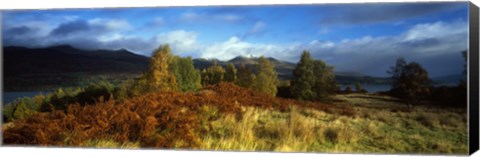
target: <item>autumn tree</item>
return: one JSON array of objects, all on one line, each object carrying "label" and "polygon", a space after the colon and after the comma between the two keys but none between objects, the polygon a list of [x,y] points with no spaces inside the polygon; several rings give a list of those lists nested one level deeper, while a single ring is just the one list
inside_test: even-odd
[{"label": "autumn tree", "polygon": [[279,82],[277,76],[275,69],[274,70],[275,65],[269,61],[269,60],[262,56],[262,57],[259,58],[259,62],[257,66],[258,73],[255,81],[253,86],[254,90],[266,93],[266,94],[274,96],[277,94],[277,86]]},{"label": "autumn tree", "polygon": [[231,63],[229,63],[226,68],[226,72],[224,78],[225,81],[228,82],[235,82],[237,78],[237,70],[233,64]]},{"label": "autumn tree", "polygon": [[178,90],[178,87],[176,79],[174,75],[170,73],[169,65],[173,62],[173,57],[169,45],[162,45],[156,49],[150,59],[149,68],[147,72],[138,80],[137,80],[135,89],[136,93],[133,95],[136,95],[144,91],[174,91]]},{"label": "autumn tree", "polygon": [[320,60],[316,60],[312,63],[314,64],[313,68],[313,72],[315,76],[314,86],[314,90],[313,90],[316,94],[316,98],[319,99],[327,98],[328,97],[335,92],[336,88],[335,76],[333,71],[334,67],[332,66],[328,66],[324,61]]},{"label": "autumn tree", "polygon": [[238,68],[237,75],[237,80],[235,81],[235,85],[236,84],[239,86],[247,88],[251,88],[255,81],[256,77],[256,76],[245,64],[241,64]]},{"label": "autumn tree", "polygon": [[431,81],[429,78],[428,73],[421,65],[415,62],[411,62],[407,64],[403,58],[398,58],[395,66],[390,68],[392,69],[388,73],[392,75],[392,86],[391,93],[395,96],[403,99],[407,105],[416,105],[419,101],[421,99],[426,96],[429,92],[430,85]]},{"label": "autumn tree", "polygon": [[201,80],[200,71],[194,68],[193,62],[191,57],[187,57],[183,58],[184,57],[175,56],[170,67],[170,71],[175,77],[178,85],[178,89],[182,91],[195,91],[200,88],[201,88]]},{"label": "autumn tree", "polygon": [[214,61],[212,65],[213,66],[211,66],[205,70],[202,71],[201,76],[202,80],[201,81],[203,86],[212,85],[212,84],[216,84],[224,80],[225,69],[221,66],[215,61]]},{"label": "autumn tree", "polygon": [[314,69],[314,61],[311,57],[309,52],[305,50],[302,54],[300,61],[297,65],[293,72],[293,78],[291,82],[290,92],[292,97],[297,99],[306,100],[311,100],[316,98],[316,94],[314,90],[315,81],[315,77],[313,69]]}]

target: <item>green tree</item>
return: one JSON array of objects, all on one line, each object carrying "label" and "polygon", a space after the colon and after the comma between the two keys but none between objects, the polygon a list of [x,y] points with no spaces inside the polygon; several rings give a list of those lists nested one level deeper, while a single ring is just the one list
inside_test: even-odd
[{"label": "green tree", "polygon": [[224,80],[225,69],[222,66],[218,65],[216,61],[214,61],[212,65],[201,73],[202,74],[201,79],[202,77],[202,81],[201,81],[203,86],[209,85],[216,84]]},{"label": "green tree", "polygon": [[201,88],[201,80],[200,71],[194,68],[193,62],[191,57],[189,57],[183,58],[178,56],[174,56],[173,62],[170,66],[170,71],[175,77],[178,85],[178,89],[182,91],[195,91],[200,88]]},{"label": "green tree", "polygon": [[226,72],[224,78],[225,81],[228,82],[235,82],[237,78],[237,70],[233,64],[231,63],[229,63],[226,68]]},{"label": "green tree", "polygon": [[277,92],[277,86],[279,83],[275,69],[274,70],[275,65],[269,61],[269,60],[262,56],[262,57],[259,58],[259,62],[257,66],[258,73],[255,81],[253,85],[254,89],[254,90],[266,93],[269,95],[276,96]]},{"label": "green tree", "polygon": [[406,64],[405,60],[401,59],[397,60],[396,66],[391,68],[392,70],[388,72],[392,75],[392,86],[391,93],[395,96],[403,99],[407,105],[416,105],[420,100],[426,96],[429,92],[431,81],[429,78],[428,73],[421,65],[415,62],[411,62]]},{"label": "green tree", "polygon": [[238,68],[237,75],[237,79],[235,83],[239,86],[247,88],[252,88],[253,85],[255,81],[256,77],[254,73],[244,64],[241,64]]},{"label": "green tree", "polygon": [[315,84],[315,76],[313,71],[314,65],[314,61],[311,57],[309,52],[305,50],[302,54],[300,61],[297,65],[293,72],[293,78],[291,82],[290,93],[292,97],[297,99],[304,100],[311,100],[316,98],[316,93],[312,90]]},{"label": "green tree", "polygon": [[333,71],[334,67],[332,66],[328,66],[324,61],[320,60],[315,60],[314,63],[313,72],[315,76],[314,92],[316,93],[317,99],[320,99],[327,98],[332,94],[334,93],[336,89],[336,85],[334,73]]},{"label": "green tree", "polygon": [[366,92],[366,91],[360,83],[361,82],[356,81],[358,82],[355,82],[355,88],[356,92],[362,93]]},{"label": "green tree", "polygon": [[386,72],[391,75],[392,85],[392,89],[397,89],[399,84],[400,78],[404,70],[404,68],[407,64],[407,63],[403,57],[397,58],[395,66],[390,67],[390,68],[391,69]]}]

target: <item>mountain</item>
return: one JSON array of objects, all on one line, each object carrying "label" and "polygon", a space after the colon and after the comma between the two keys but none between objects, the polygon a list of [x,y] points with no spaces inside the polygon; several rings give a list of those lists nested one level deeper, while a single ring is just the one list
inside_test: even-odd
[{"label": "mountain", "polygon": [[148,58],[144,56],[138,55],[124,49],[116,50],[93,50],[91,51],[79,49],[68,45],[59,45],[42,48],[34,48],[16,47],[12,46],[3,48],[4,80],[5,91],[49,90],[53,87],[63,86],[80,86],[85,84],[87,80],[100,76],[105,76],[112,80],[125,79],[121,77],[129,77],[134,76],[131,74],[137,75],[148,68]]},{"label": "mountain", "polygon": [[98,50],[90,51],[78,49],[67,45],[60,45],[43,48],[38,48],[34,49],[22,47],[6,47],[3,49],[4,53],[4,71],[6,76],[11,76],[53,73],[87,73],[98,74],[121,73],[137,73],[148,68],[148,58],[144,56],[138,55],[124,49],[116,50]]}]

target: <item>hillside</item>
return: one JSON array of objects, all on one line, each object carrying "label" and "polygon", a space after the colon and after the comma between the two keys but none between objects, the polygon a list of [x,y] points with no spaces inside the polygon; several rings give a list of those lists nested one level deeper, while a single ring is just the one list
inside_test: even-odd
[{"label": "hillside", "polygon": [[67,45],[59,45],[50,47],[34,49],[19,47],[6,47],[3,49],[4,53],[4,61],[5,67],[4,71],[7,76],[21,76],[27,74],[35,75],[36,74],[61,73],[89,73],[94,74],[117,73],[137,73],[146,69],[148,65],[148,57],[137,55],[125,49],[117,50],[98,50],[90,51],[78,49]]},{"label": "hillside", "polygon": [[10,122],[2,126],[4,145],[64,146],[71,147],[124,148],[149,148],[240,151],[320,152],[383,153],[435,153],[466,154],[468,146],[466,111],[419,106],[414,110],[398,103],[396,99],[386,96],[366,94],[335,95],[335,104],[329,104],[272,97],[227,83],[221,83],[204,88],[197,92],[182,93],[178,92],[163,92],[151,93],[121,101],[107,100],[84,106],[77,104],[70,105],[66,110],[59,110],[34,114],[31,117]]},{"label": "hillside", "polygon": [[98,50],[90,51],[78,49],[67,45],[59,45],[50,47],[33,49],[22,47],[6,47],[3,49],[4,57],[3,61],[4,65],[4,78],[6,91],[24,90],[38,90],[49,89],[50,87],[67,86],[78,86],[90,79],[94,79],[99,77],[114,78],[126,78],[133,74],[137,75],[148,68],[148,58],[144,56],[138,55],[124,49],[116,50]]}]

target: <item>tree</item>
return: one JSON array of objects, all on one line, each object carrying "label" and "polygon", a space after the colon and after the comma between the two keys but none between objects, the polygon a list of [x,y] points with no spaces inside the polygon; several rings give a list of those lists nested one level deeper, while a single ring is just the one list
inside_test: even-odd
[{"label": "tree", "polygon": [[245,64],[241,64],[238,68],[237,75],[237,79],[235,83],[236,84],[239,86],[247,88],[251,88],[254,83],[256,79],[256,77],[254,73],[247,67],[246,66]]},{"label": "tree", "polygon": [[315,76],[313,71],[314,65],[314,61],[311,57],[309,52],[305,50],[302,54],[300,62],[297,65],[293,72],[293,78],[291,82],[291,86],[290,91],[292,97],[297,99],[306,100],[311,100],[316,98],[316,93],[312,90],[315,84]]},{"label": "tree", "polygon": [[237,78],[237,70],[233,64],[231,63],[229,63],[226,68],[226,72],[224,78],[225,81],[228,82],[235,82]]},{"label": "tree", "polygon": [[326,63],[321,60],[316,60],[312,63],[314,64],[313,71],[313,72],[315,76],[314,90],[312,90],[316,93],[317,99],[321,99],[326,98],[335,92],[336,88],[335,78],[333,70],[334,69],[332,66],[328,66]]},{"label": "tree", "polygon": [[178,90],[177,80],[176,80],[175,76],[170,73],[170,69],[169,67],[173,60],[173,56],[171,55],[171,51],[169,45],[162,45],[157,49],[156,49],[150,59],[150,63],[148,71],[143,77],[138,80],[138,85],[142,90],[151,91],[174,91]]},{"label": "tree", "polygon": [[407,64],[404,58],[402,57],[401,57],[397,59],[396,62],[395,66],[392,67],[391,66],[389,71],[387,71],[387,73],[393,75],[391,76],[392,82],[392,89],[396,89],[398,88],[399,80],[400,82],[400,77],[402,73],[404,68]]},{"label": "tree", "polygon": [[462,81],[461,79],[458,85],[458,86],[462,88],[466,88],[467,84],[467,62],[468,64],[467,50],[466,50],[461,52],[465,62],[464,66],[464,70],[462,72],[463,76]]},{"label": "tree", "polygon": [[360,83],[361,82],[355,82],[355,88],[356,92],[361,93],[366,93],[367,92]]},{"label": "tree", "polygon": [[175,56],[172,63],[170,67],[170,71],[175,77],[178,85],[178,89],[183,92],[188,91],[195,91],[200,88],[201,88],[201,80],[200,71],[194,68],[193,62],[191,57],[181,58],[183,57]]},{"label": "tree", "polygon": [[218,65],[216,61],[214,61],[212,65],[208,68],[206,70],[202,71],[202,77],[201,75],[202,81],[201,80],[202,84],[204,86],[215,84],[216,84],[224,80],[225,69],[222,66]]},{"label": "tree", "polygon": [[259,58],[259,62],[257,66],[258,72],[255,82],[253,86],[254,90],[258,91],[263,92],[269,95],[274,96],[277,94],[277,86],[279,82],[277,76],[275,69],[274,70],[275,65],[269,61],[269,60],[262,56],[262,57]]},{"label": "tree", "polygon": [[391,93],[395,96],[404,100],[407,105],[415,105],[423,98],[429,93],[430,86],[431,80],[429,79],[428,72],[419,64],[415,62],[410,62],[408,65],[402,57],[397,60],[396,66],[391,68],[390,74],[392,74],[392,86]]}]

